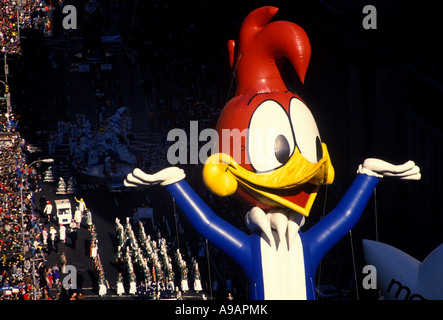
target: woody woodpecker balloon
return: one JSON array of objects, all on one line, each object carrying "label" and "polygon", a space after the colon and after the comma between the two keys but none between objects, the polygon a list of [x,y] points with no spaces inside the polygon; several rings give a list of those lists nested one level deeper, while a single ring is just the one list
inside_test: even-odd
[{"label": "woody woodpecker balloon", "polygon": [[235,195],[252,206],[245,219],[251,232],[247,234],[219,217],[209,208],[187,183],[182,169],[171,167],[152,175],[136,169],[126,177],[125,184],[132,187],[157,184],[164,186],[199,233],[232,257],[242,268],[249,281],[249,299],[316,299],[314,278],[319,263],[325,254],[357,223],[375,187],[383,176],[398,176],[403,179],[420,179],[419,168],[411,161],[397,166],[378,159],[367,159],[359,168],[357,177],[332,212],[308,230],[302,232],[300,228],[308,216],[319,187],[333,182],[334,172],[326,145],[322,143],[319,132],[311,111],[297,94],[289,91],[279,73],[279,64],[284,57],[290,61],[302,83],[309,64],[311,50],[308,37],[300,26],[286,21],[270,21],[279,9],[273,7],[264,7],[251,12],[244,21],[241,28],[238,42],[229,41],[230,62],[237,79],[236,96],[227,103],[219,117],[216,129],[220,138],[219,152],[210,156],[202,169],[205,185],[215,194],[221,196]]}]

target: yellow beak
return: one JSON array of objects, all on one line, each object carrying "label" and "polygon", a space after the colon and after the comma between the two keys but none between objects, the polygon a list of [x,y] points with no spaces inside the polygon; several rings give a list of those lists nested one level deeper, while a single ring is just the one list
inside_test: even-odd
[{"label": "yellow beak", "polygon": [[[203,177],[206,185],[212,192],[220,196],[227,196],[233,194],[237,189],[239,183],[243,186],[245,190],[253,196],[268,199],[270,203],[296,211],[306,216],[308,216],[320,185],[332,183],[335,175],[325,143],[322,144],[324,157],[319,162],[315,163],[310,162],[296,149],[290,159],[285,165],[270,172],[262,173],[255,173],[244,168],[235,162],[229,155],[221,153],[215,154],[208,158],[203,169]],[[288,200],[277,194],[279,190],[287,190],[295,189],[308,183],[313,186],[308,201],[303,205],[299,205]]]}]

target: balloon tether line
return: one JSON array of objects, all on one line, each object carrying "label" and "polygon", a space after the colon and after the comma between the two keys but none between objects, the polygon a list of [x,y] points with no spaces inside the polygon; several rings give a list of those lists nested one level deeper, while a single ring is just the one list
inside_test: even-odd
[{"label": "balloon tether line", "polygon": [[377,199],[376,188],[374,188],[374,206],[375,224],[375,238],[377,242],[379,241],[378,236],[378,220],[377,203]]},{"label": "balloon tether line", "polygon": [[235,64],[235,66],[233,72],[233,76],[232,74],[230,85],[225,102],[225,106],[226,105],[229,99],[230,94],[232,89],[233,83],[236,76],[236,71],[240,60],[243,54],[244,53],[240,52],[239,56]]},{"label": "balloon tether line", "polygon": [[[376,188],[374,188],[374,206],[375,224],[375,238],[378,243],[379,240],[378,223],[378,216],[377,203],[377,199]],[[382,296],[382,294],[379,288],[378,292],[379,300]]]},{"label": "balloon tether line", "polygon": [[358,283],[356,267],[354,251],[352,235],[352,232],[353,231],[349,230],[350,241],[351,245],[351,250],[353,265],[354,275],[356,292],[356,296],[358,301],[359,301],[359,296]]},{"label": "balloon tether line", "polygon": [[[325,185],[325,194],[323,207],[322,220],[325,217],[326,211],[327,193],[328,189],[328,185]],[[320,287],[321,271],[322,263],[321,260],[319,265],[318,272],[318,276],[317,289],[319,292]],[[320,296],[317,296],[317,300],[319,297]],[[312,279],[311,280],[312,282]]]}]

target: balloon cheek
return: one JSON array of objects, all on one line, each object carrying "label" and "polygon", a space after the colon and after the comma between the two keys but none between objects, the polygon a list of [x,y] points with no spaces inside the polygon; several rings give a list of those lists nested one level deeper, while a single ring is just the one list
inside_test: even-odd
[{"label": "balloon cheek", "polygon": [[220,154],[214,154],[207,160],[203,168],[203,179],[207,187],[215,194],[223,197],[231,195],[235,193],[237,189],[238,183],[234,176],[230,173],[228,169],[229,163],[225,163],[222,158],[225,158]]}]

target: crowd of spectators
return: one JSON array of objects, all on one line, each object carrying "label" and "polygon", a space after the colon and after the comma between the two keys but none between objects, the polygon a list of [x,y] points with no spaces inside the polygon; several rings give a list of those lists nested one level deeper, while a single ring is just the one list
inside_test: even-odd
[{"label": "crowd of spectators", "polygon": [[34,28],[41,31],[45,32],[50,26],[47,16],[47,12],[49,8],[45,1],[39,0],[29,0],[25,1],[17,0],[2,0],[0,4],[0,30],[1,52],[11,54],[21,53],[20,40],[20,34],[19,27],[22,29]]},{"label": "crowd of spectators", "polygon": [[[53,285],[60,286],[58,273],[56,266],[48,266],[46,262],[45,253],[42,247],[42,236],[43,226],[40,215],[34,204],[34,192],[39,190],[39,184],[34,182],[38,179],[35,168],[27,166],[26,150],[27,145],[18,133],[2,134],[0,146],[0,253],[0,299],[26,300],[41,299],[49,299],[48,291]],[[61,286],[58,293],[62,294]]]},{"label": "crowd of spectators", "polygon": [[[40,162],[36,161],[29,165],[30,147],[20,135],[17,125],[19,116],[12,112],[8,114],[1,114],[0,119],[0,300],[39,300],[71,298],[72,294],[61,287],[61,271],[57,265],[48,265],[43,241],[44,219],[34,203],[34,194],[41,190]],[[42,31],[48,26],[47,16],[48,6],[53,4],[40,0],[15,1],[11,0],[1,0],[0,5],[0,50],[6,54],[21,53],[18,20],[20,24],[20,29],[33,28]]]}]

